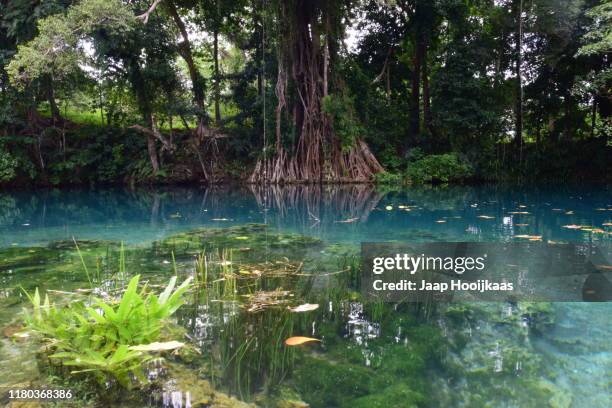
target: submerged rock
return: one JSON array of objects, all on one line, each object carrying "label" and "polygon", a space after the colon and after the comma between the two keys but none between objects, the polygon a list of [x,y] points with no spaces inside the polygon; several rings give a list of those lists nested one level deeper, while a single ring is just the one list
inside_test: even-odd
[{"label": "submerged rock", "polygon": [[175,363],[168,363],[168,380],[163,383],[162,388],[161,395],[164,406],[172,406],[165,403],[180,398],[182,402],[182,406],[186,407],[188,399],[192,408],[256,408],[255,404],[243,402],[236,398],[228,395],[215,389],[210,382],[199,377],[195,371],[183,365]]}]

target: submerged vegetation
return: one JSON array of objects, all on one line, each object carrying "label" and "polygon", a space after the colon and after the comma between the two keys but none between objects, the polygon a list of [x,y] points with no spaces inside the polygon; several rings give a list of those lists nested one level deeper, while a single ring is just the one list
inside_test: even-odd
[{"label": "submerged vegetation", "polygon": [[[0,306],[12,308],[24,305],[18,300],[21,290],[10,283],[19,281],[30,294],[24,328],[10,332],[19,348],[32,343],[22,333],[35,332],[43,347],[37,358],[47,384],[70,384],[78,390],[91,380],[96,386],[87,403],[113,404],[128,400],[135,404],[180,400],[193,406],[232,407],[417,407],[466,405],[483,407],[521,401],[528,405],[568,407],[572,398],[551,380],[547,362],[535,351],[532,341],[548,332],[555,322],[551,305],[528,303],[471,304],[399,303],[394,304],[366,301],[359,292],[358,247],[329,243],[296,234],[276,233],[264,225],[253,224],[226,228],[200,229],[170,236],[143,247],[106,241],[81,241],[52,243],[46,247],[0,249],[2,270],[9,266],[7,296],[0,298]],[[99,264],[93,288],[82,289],[89,284],[83,265],[90,269]],[[32,271],[32,280],[21,279],[31,265],[44,258],[45,269]],[[31,290],[48,276],[62,281],[47,280],[45,288]],[[108,393],[109,386],[122,392]],[[177,280],[185,281],[175,288]]]},{"label": "submerged vegetation", "polygon": [[166,320],[184,303],[183,293],[189,288],[190,278],[174,290],[176,277],[172,278],[165,289],[159,296],[147,292],[146,286],[138,292],[139,275],[131,279],[125,291],[117,301],[97,299],[78,300],[59,307],[51,303],[47,294],[42,304],[38,288],[32,296],[28,295],[33,311],[25,317],[27,328],[37,333],[48,343],[46,347],[50,360],[71,369],[70,374],[91,374],[101,386],[108,388],[109,377],[115,380],[121,385],[128,388],[132,387],[132,377],[145,384],[146,380],[142,365],[151,359],[142,352],[170,350],[181,346],[181,343],[156,344]]}]

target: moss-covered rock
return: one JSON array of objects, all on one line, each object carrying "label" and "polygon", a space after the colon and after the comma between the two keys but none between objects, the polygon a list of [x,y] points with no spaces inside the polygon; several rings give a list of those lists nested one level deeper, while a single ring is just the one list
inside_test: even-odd
[{"label": "moss-covered rock", "polygon": [[370,391],[370,378],[371,372],[367,368],[352,364],[341,364],[329,361],[319,357],[306,356],[294,373],[294,380],[295,386],[306,402],[314,408],[323,407],[345,407],[347,401],[353,398],[367,395]]},{"label": "moss-covered rock", "polygon": [[396,384],[380,391],[363,397],[358,398],[345,405],[346,407],[355,408],[416,408],[422,406],[427,401],[424,395],[415,391],[407,384]]}]

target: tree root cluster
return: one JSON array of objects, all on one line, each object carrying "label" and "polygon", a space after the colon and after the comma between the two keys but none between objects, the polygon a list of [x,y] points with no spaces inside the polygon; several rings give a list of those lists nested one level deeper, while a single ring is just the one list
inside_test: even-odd
[{"label": "tree root cluster", "polygon": [[345,151],[337,149],[330,155],[329,159],[322,158],[319,154],[321,146],[314,146],[307,155],[290,157],[285,149],[280,149],[273,157],[261,159],[257,162],[254,170],[249,179],[250,183],[288,184],[299,183],[363,183],[372,182],[376,174],[385,171],[363,140],[357,139],[352,147]]}]

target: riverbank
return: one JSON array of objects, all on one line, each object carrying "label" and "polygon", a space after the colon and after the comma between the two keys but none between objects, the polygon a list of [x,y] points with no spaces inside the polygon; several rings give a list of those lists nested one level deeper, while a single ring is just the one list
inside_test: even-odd
[{"label": "riverbank", "polygon": [[[172,141],[173,150],[159,149],[160,170],[154,172],[147,154],[146,139],[139,130],[67,122],[64,128],[53,127],[42,131],[36,137],[24,134],[4,137],[0,146],[0,187],[45,187],[131,185],[198,185],[228,183],[247,183],[261,152],[243,151],[231,132],[226,138],[205,140],[199,149],[194,150],[191,142],[192,134],[184,130],[165,131],[167,139]],[[372,183],[392,185],[427,184],[471,184],[487,182],[516,183],[584,181],[609,182],[611,177],[612,149],[606,143],[605,137],[567,143],[562,146],[531,143],[520,148],[512,144],[500,144],[492,151],[474,156],[453,152],[428,152],[418,147],[410,150],[403,156],[375,149],[374,153],[386,171],[372,178]]]}]

